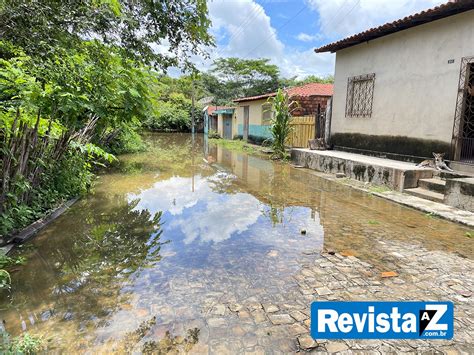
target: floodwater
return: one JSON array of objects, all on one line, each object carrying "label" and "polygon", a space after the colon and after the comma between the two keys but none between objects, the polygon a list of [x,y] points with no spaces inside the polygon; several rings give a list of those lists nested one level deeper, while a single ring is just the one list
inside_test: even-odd
[{"label": "floodwater", "polygon": [[429,250],[439,250],[473,259],[473,241],[466,237],[466,228],[320,178],[308,172],[261,158],[206,145],[201,135],[193,143],[190,134],[153,135],[146,136],[151,146],[148,152],[123,156],[120,163],[99,177],[92,193],[78,202],[66,213],[41,232],[22,252],[28,262],[12,271],[12,291],[2,293],[0,316],[7,331],[14,336],[26,332],[43,336],[48,342],[48,350],[60,352],[106,352],[212,351],[215,343],[233,344],[235,350],[261,346],[278,348],[290,336],[285,333],[258,332],[268,321],[255,319],[243,320],[240,305],[299,303],[303,307],[310,307],[303,298],[300,302],[295,275],[304,263],[312,262],[320,250],[349,251],[361,259],[381,268],[390,269],[392,260],[378,240],[395,240],[409,248],[415,244]]}]

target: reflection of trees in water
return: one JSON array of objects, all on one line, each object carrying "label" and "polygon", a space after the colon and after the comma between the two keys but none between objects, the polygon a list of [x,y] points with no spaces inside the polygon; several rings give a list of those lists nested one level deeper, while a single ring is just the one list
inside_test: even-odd
[{"label": "reflection of trees in water", "polygon": [[108,171],[116,171],[126,174],[138,174],[148,172],[160,172],[160,180],[178,175],[182,177],[190,177],[193,173],[192,168],[194,156],[194,164],[197,165],[202,159],[203,155],[202,150],[202,136],[196,136],[193,144],[192,136],[189,134],[153,134],[149,135],[145,135],[145,140],[148,144],[148,149],[144,153],[122,156],[118,164]]},{"label": "reflection of trees in water", "polygon": [[136,330],[128,333],[122,338],[118,344],[115,344],[115,340],[110,340],[111,344],[107,344],[108,349],[112,348],[114,352],[125,353],[140,352],[138,353],[149,354],[182,353],[187,353],[192,350],[193,346],[198,343],[199,340],[200,328],[192,328],[187,330],[187,335],[183,337],[179,335],[172,335],[168,330],[161,339],[156,339],[153,335],[153,328],[156,324],[156,317],[152,317],[152,318],[141,323]]},{"label": "reflection of trees in water", "polygon": [[[13,285],[11,304],[20,314],[34,313],[37,319],[47,320],[52,317],[59,317],[68,320],[99,322],[112,313],[120,303],[125,301],[127,294],[121,293],[122,288],[137,270],[150,266],[160,261],[161,237],[161,212],[152,215],[148,210],[134,210],[139,200],[127,203],[123,196],[117,196],[110,205],[91,206],[85,205],[73,209],[74,215],[62,220],[37,249],[30,259],[32,263],[27,265],[18,276],[18,284]],[[77,225],[68,224],[77,220]]]}]

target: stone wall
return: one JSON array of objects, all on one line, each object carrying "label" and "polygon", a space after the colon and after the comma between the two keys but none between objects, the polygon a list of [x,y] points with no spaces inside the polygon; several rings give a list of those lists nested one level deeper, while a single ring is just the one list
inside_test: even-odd
[{"label": "stone wall", "polygon": [[460,209],[469,211],[474,213],[474,178],[460,178],[456,179],[448,179],[446,182],[446,190],[444,200],[446,204]]}]

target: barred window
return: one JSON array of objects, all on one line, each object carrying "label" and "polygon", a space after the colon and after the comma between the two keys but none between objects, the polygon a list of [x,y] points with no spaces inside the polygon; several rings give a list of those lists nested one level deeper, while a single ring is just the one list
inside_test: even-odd
[{"label": "barred window", "polygon": [[347,78],[348,79],[346,105],[346,117],[371,117],[372,113],[373,97],[375,77],[375,73]]},{"label": "barred window", "polygon": [[272,104],[270,103],[266,103],[262,105],[262,125],[270,125],[273,115]]}]

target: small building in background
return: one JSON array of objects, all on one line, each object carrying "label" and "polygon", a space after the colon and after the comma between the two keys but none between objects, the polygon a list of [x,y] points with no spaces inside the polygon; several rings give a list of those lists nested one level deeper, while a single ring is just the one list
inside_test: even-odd
[{"label": "small building in background", "polygon": [[432,156],[432,152],[444,153],[456,162],[451,165],[459,169],[462,164],[474,164],[474,0],[454,0],[445,4],[363,32],[316,49],[316,53],[329,52],[336,53],[334,92],[331,123],[331,143],[338,149],[370,154],[380,153],[391,158],[414,160]]},{"label": "small building in background", "polygon": [[[234,101],[237,105],[235,111],[234,120],[237,136],[255,143],[259,143],[271,137],[270,128],[273,115],[271,108],[272,106],[268,99],[275,96],[276,92],[254,96],[235,99]],[[300,106],[292,112],[292,116],[297,117],[313,117],[319,112],[325,112],[327,104],[333,93],[333,84],[310,83],[304,85],[286,89],[291,101],[297,101]],[[304,142],[308,141],[305,137]]]},{"label": "small building in background", "polygon": [[228,106],[214,106],[210,105],[203,108],[204,118],[204,133],[207,134],[211,131],[217,132],[222,138],[228,139],[232,139],[236,133],[236,129],[233,124],[234,118],[234,112],[235,108]]}]

